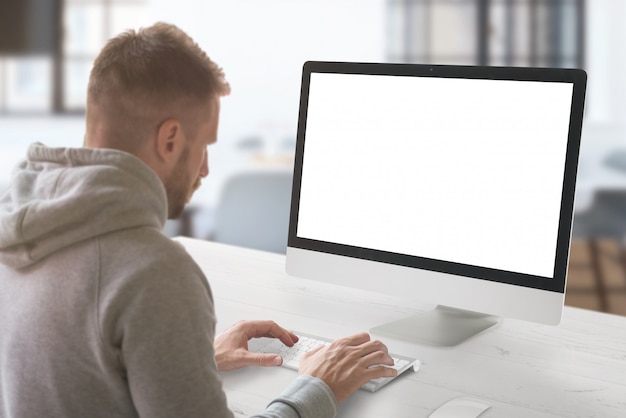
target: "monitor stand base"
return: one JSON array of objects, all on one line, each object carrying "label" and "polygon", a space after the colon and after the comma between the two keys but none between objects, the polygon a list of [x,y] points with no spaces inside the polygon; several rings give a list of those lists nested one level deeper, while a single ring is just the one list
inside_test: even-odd
[{"label": "monitor stand base", "polygon": [[457,345],[469,338],[497,325],[502,321],[500,317],[442,306],[407,318],[373,327],[370,331],[375,336],[387,337],[419,344],[444,347]]}]

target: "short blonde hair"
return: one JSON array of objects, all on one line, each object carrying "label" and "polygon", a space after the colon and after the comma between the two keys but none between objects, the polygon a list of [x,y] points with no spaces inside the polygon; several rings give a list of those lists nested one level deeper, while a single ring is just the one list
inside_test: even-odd
[{"label": "short blonde hair", "polygon": [[213,62],[191,37],[174,25],[161,22],[136,31],[129,30],[109,40],[96,59],[90,75],[87,98],[88,124],[90,108],[95,108],[95,112],[102,114],[120,130],[119,134],[125,137],[124,141],[128,141],[146,134],[145,129],[156,128],[157,118],[170,117],[185,117],[185,111],[190,107],[205,104],[214,97],[219,97],[230,93],[230,87],[221,68]]}]

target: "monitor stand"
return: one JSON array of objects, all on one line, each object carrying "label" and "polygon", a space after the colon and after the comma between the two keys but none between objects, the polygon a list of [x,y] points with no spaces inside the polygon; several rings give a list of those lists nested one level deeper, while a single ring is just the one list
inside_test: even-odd
[{"label": "monitor stand", "polygon": [[438,306],[437,308],[406,318],[375,327],[370,330],[372,334],[406,341],[419,344],[444,347],[457,345],[469,338],[485,331],[501,322],[500,317],[442,306]]}]

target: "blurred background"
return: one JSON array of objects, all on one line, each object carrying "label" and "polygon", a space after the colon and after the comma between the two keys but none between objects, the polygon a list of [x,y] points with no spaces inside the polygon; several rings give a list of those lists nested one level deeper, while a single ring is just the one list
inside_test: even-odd
[{"label": "blurred background", "polygon": [[623,246],[626,233],[626,45],[626,1],[617,0],[176,0],[0,0],[0,192],[6,188],[13,168],[31,142],[39,141],[50,146],[82,146],[86,89],[91,64],[106,40],[126,29],[150,25],[159,20],[174,23],[190,34],[215,62],[223,67],[233,90],[223,101],[219,143],[210,148],[211,175],[194,197],[181,220],[168,222],[165,232],[170,235],[184,235],[277,252],[285,252],[293,158],[297,122],[301,67],[306,60],[322,60],[564,67],[584,68],[589,76],[577,190],[573,238],[566,304],[626,315],[626,257]]}]

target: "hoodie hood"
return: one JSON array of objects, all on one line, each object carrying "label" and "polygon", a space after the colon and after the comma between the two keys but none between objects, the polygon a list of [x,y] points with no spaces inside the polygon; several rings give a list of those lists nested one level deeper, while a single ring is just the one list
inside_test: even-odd
[{"label": "hoodie hood", "polygon": [[15,268],[27,267],[55,252],[84,240],[123,229],[142,227],[162,228],[167,218],[167,199],[164,186],[154,171],[133,155],[118,150],[83,148],[48,148],[38,143],[30,146],[26,159],[15,168],[10,187],[0,198],[0,263]]}]

